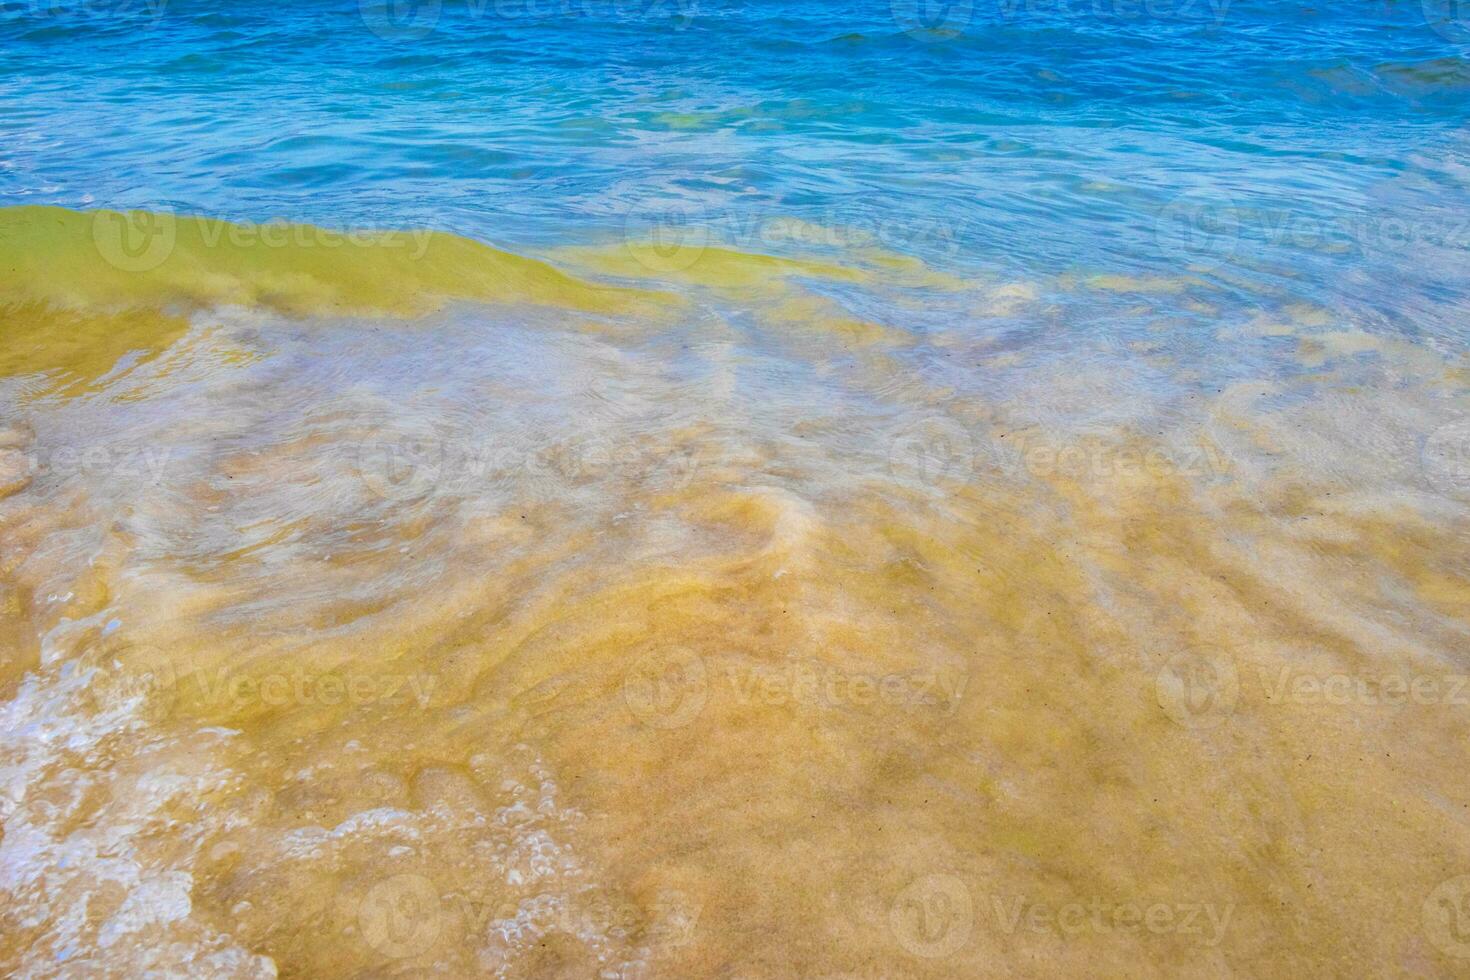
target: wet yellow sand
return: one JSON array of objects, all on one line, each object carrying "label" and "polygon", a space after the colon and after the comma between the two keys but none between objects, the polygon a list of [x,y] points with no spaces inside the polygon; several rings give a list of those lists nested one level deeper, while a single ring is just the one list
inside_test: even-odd
[{"label": "wet yellow sand", "polygon": [[[444,236],[426,249],[254,242],[247,233],[176,218],[169,253],[150,269],[122,269],[104,243],[114,216],[20,208],[0,213],[0,288],[7,300],[0,379],[0,970],[21,975],[665,977],[1456,976],[1470,968],[1470,570],[1465,470],[1451,451],[1467,401],[1463,364],[1284,309],[1272,321],[1307,374],[1263,376],[1205,392],[1166,424],[1068,422],[1114,389],[1108,366],[1037,365],[1026,386],[962,392],[902,368],[920,341],[981,359],[965,337],[926,336],[848,309],[822,283],[835,281],[1008,314],[1041,301],[1033,285],[961,282],[908,263],[701,253],[684,270],[652,270],[634,249],[559,257],[582,277]],[[1396,386],[1364,385],[1364,352]]]}]

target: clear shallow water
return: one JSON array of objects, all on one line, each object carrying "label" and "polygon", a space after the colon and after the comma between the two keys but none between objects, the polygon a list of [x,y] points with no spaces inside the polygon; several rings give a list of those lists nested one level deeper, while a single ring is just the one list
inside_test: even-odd
[{"label": "clear shallow water", "polygon": [[1466,344],[1468,26],[1424,4],[1310,9],[1271,4],[876,7],[513,3],[431,6],[0,5],[0,200],[0,272],[0,965],[22,976],[455,976],[1458,975],[1470,961],[1466,645],[1470,638],[1470,372]]}]

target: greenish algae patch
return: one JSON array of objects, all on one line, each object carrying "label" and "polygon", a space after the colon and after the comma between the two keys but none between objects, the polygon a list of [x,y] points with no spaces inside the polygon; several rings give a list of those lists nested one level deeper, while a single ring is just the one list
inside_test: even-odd
[{"label": "greenish algae patch", "polygon": [[593,315],[650,314],[675,307],[675,297],[650,291],[599,285],[575,278],[543,262],[507,253],[468,239],[433,231],[333,231],[306,225],[237,224],[209,218],[145,212],[77,211],[52,207],[26,206],[0,209],[0,308],[5,309],[0,376],[35,375],[50,379],[43,392],[81,392],[114,369],[130,353],[141,363],[154,358],[188,330],[188,314],[225,305],[261,309],[289,316],[364,315],[406,317],[425,314],[453,300],[537,305]]},{"label": "greenish algae patch", "polygon": [[95,389],[100,379],[114,372],[131,353],[133,368],[152,361],[187,332],[190,323],[184,317],[137,309],[92,313],[54,309],[32,302],[11,306],[0,313],[0,378],[33,375],[42,380],[33,393],[76,395]]},{"label": "greenish algae patch", "polygon": [[221,305],[261,307],[289,315],[377,314],[405,316],[427,312],[452,299],[543,305],[590,313],[625,313],[670,302],[654,293],[597,285],[576,279],[543,262],[504,252],[465,238],[434,231],[341,232],[294,224],[236,224],[210,218],[141,212],[81,212],[58,208],[28,206],[0,209],[0,293],[8,303],[27,302],[68,309],[198,309]]}]

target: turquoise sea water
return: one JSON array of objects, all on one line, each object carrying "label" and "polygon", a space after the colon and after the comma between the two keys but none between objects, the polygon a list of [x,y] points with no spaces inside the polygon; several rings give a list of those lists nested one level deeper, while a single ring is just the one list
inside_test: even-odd
[{"label": "turquoise sea water", "polygon": [[519,251],[698,223],[746,251],[781,251],[761,222],[792,215],[962,270],[981,267],[1024,278],[1062,273],[1176,274],[1192,263],[1211,266],[1248,303],[1251,290],[1293,289],[1303,301],[1352,305],[1405,331],[1464,338],[1464,324],[1449,311],[1468,286],[1470,19],[1452,2],[1306,4],[1247,0],[1021,0],[747,3],[723,0],[409,0],[283,4],[196,0],[6,0],[0,11],[0,200],[82,207],[142,207],[257,221],[275,217],[333,227],[414,225],[446,228]]}]

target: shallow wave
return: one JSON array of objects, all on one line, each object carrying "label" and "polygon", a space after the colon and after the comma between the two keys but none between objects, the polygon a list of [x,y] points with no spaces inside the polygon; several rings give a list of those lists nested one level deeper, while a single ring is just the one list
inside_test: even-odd
[{"label": "shallow wave", "polygon": [[[1283,290],[1243,305],[1214,272],[1117,269],[1026,280],[963,275],[794,218],[767,232],[782,254],[746,252],[714,238],[564,242],[531,260],[448,235],[232,225],[208,219],[24,209],[0,213],[0,261],[10,342],[0,360],[0,892],[0,966],[19,975],[485,973],[502,976],[981,975],[1003,961],[1040,975],[1391,972],[1406,963],[1453,966],[1425,907],[1466,854],[1464,647],[1470,627],[1464,358]],[[1161,908],[1169,928],[1112,928],[1119,910]],[[1075,308],[1107,329],[1066,330]]]},{"label": "shallow wave", "polygon": [[451,298],[549,305],[575,310],[615,312],[656,298],[576,281],[544,263],[503,252],[473,241],[426,229],[333,230],[289,223],[239,224],[204,217],[146,212],[78,212],[48,207],[0,208],[0,285],[8,303],[36,303],[50,308],[190,310],[231,304],[298,315],[419,314]]}]

